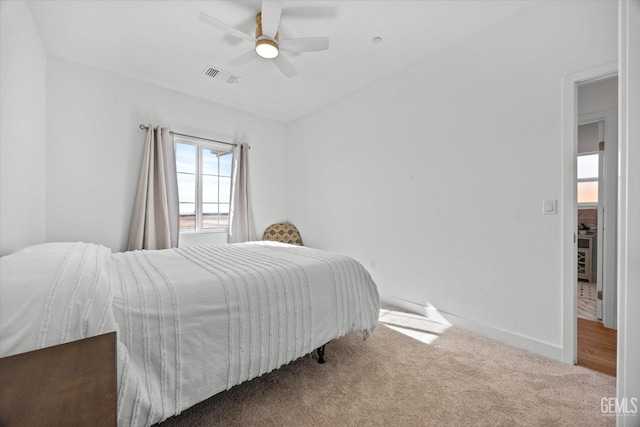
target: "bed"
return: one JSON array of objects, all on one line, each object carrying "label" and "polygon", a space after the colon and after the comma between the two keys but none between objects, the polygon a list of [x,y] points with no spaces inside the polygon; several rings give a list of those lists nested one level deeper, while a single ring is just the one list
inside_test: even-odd
[{"label": "bed", "polygon": [[366,340],[373,334],[378,320],[379,297],[376,285],[361,264],[347,256],[275,242],[257,242],[151,251],[113,253],[103,246],[77,242],[43,244],[30,247],[0,259],[0,358],[11,355],[113,331],[117,332],[118,425],[147,426],[161,421],[217,393],[273,370],[311,352],[332,340],[359,331]]}]

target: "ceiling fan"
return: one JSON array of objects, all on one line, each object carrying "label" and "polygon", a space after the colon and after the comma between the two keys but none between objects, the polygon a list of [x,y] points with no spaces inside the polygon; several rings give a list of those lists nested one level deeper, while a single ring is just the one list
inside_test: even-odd
[{"label": "ceiling fan", "polygon": [[282,8],[281,0],[263,0],[261,10],[256,17],[256,25],[255,36],[246,33],[202,12],[198,15],[202,21],[237,38],[254,43],[254,49],[231,61],[230,65],[241,66],[258,57],[270,59],[285,76],[292,77],[298,73],[290,61],[280,52],[310,52],[327,50],[329,46],[329,37],[308,37],[280,40],[278,30],[280,23]]}]

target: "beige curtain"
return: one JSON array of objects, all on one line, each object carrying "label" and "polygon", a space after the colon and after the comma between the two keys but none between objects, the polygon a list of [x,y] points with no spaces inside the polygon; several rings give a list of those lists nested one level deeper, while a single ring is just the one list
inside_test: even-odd
[{"label": "beige curtain", "polygon": [[173,137],[168,128],[154,127],[150,124],[146,131],[146,137],[144,154],[130,231],[128,250],[151,249],[166,249],[178,246],[179,226],[179,207],[175,155]]},{"label": "beige curtain", "polygon": [[233,158],[231,180],[231,201],[229,217],[228,243],[237,243],[257,240],[251,210],[249,194],[248,154],[250,147],[246,144],[237,144],[233,150]]}]

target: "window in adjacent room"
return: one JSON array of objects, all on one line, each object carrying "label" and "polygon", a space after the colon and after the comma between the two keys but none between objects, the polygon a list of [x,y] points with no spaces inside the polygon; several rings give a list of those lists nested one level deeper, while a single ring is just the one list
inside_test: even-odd
[{"label": "window in adjacent room", "polygon": [[596,153],[579,154],[577,158],[577,198],[578,204],[598,204],[598,184],[599,162],[599,155],[596,151]]},{"label": "window in adjacent room", "polygon": [[226,232],[229,224],[229,210],[230,200],[232,155],[230,146],[189,139],[176,136],[174,140],[175,144],[177,174],[179,198],[180,232],[200,232],[215,231]]}]

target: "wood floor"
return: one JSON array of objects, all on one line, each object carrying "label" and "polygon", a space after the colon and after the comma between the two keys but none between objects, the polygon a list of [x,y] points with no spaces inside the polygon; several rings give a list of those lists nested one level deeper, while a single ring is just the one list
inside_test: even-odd
[{"label": "wood floor", "polygon": [[577,332],[577,365],[579,365],[612,376],[616,376],[617,331],[612,329],[605,328],[601,322],[586,319],[578,317]]}]

